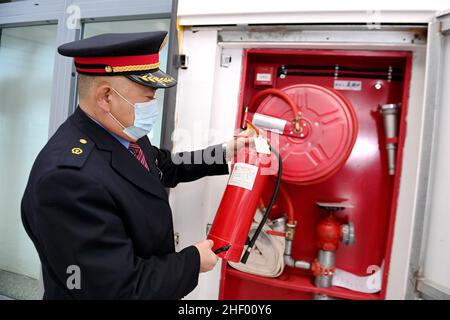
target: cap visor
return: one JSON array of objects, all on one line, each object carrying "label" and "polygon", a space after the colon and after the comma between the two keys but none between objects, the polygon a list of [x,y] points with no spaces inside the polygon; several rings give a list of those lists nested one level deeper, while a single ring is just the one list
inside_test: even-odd
[{"label": "cap visor", "polygon": [[157,88],[168,88],[173,86],[177,83],[175,79],[171,76],[158,69],[157,70],[142,74],[138,75],[124,75],[129,79],[139,84],[150,87]]}]

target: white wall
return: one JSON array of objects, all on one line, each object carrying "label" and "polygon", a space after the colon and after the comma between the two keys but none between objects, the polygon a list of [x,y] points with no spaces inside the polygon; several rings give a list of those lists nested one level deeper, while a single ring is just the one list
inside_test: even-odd
[{"label": "white wall", "polygon": [[[198,149],[213,144],[227,141],[232,138],[234,129],[238,102],[239,83],[242,53],[242,49],[228,49],[225,53],[232,56],[232,62],[228,68],[220,68],[219,56],[222,51],[217,47],[217,31],[205,31],[200,33],[185,32],[184,51],[189,57],[189,66],[187,70],[180,70],[178,80],[182,85],[178,86],[175,132],[180,131],[184,136],[193,135],[192,141],[183,141],[175,142],[175,151]],[[170,192],[170,200],[174,216],[175,231],[180,233],[180,249],[205,238],[207,224],[212,223],[227,182],[228,176],[218,176],[205,178],[195,182],[179,186]],[[220,269],[220,262],[212,272],[200,275],[199,286],[186,298],[191,299],[217,299],[219,287]],[[222,72],[216,72],[218,67]],[[228,81],[232,79],[238,81]]]},{"label": "white wall", "polygon": [[[189,57],[189,66],[187,70],[180,69],[178,77],[177,104],[175,116],[174,151],[193,150],[203,148],[211,144],[223,142],[227,139],[223,136],[214,137],[210,133],[211,119],[217,116],[213,107],[214,74],[217,58],[216,31],[211,31],[198,34],[189,32],[185,34],[184,45],[184,51]],[[170,201],[174,216],[174,230],[180,234],[179,249],[188,246],[206,238],[206,227],[210,214],[216,210],[212,207],[224,189],[226,177],[209,177],[187,184],[181,184],[170,193]],[[196,290],[186,298],[193,299],[204,297],[214,297],[218,292],[217,285],[204,285],[210,282],[211,275],[217,278],[220,266],[217,266],[214,274],[202,274],[199,280],[200,284]],[[210,184],[222,182],[223,187],[213,188]],[[206,291],[215,291],[210,294]]]}]

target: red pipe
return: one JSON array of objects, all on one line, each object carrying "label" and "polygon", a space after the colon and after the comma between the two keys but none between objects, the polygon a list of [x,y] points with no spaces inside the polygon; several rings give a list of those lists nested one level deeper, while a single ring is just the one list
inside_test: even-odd
[{"label": "red pipe", "polygon": [[[294,115],[294,122],[296,131],[300,131],[299,114],[299,110],[296,104],[289,95],[281,90],[273,88],[269,88],[259,92],[251,98],[248,108],[245,110],[253,109],[254,105],[262,98],[268,95],[273,95],[278,97],[285,101],[290,107]],[[285,201],[286,205],[286,209],[288,217],[288,224],[295,224],[294,209],[291,199],[286,191],[282,185],[280,188],[280,193],[283,197]]]},{"label": "red pipe", "polygon": [[299,114],[299,110],[297,106],[290,96],[281,90],[273,88],[269,88],[259,92],[255,95],[254,95],[250,101],[249,105],[249,109],[253,110],[253,106],[258,102],[260,98],[264,97],[271,94],[280,98],[286,102],[290,107],[291,108],[294,115],[294,122],[296,131],[300,131]]},{"label": "red pipe", "polygon": [[294,208],[291,200],[287,192],[283,186],[284,185],[281,185],[280,190],[280,195],[283,196],[284,199],[286,204],[286,208],[288,219],[288,224],[294,224],[295,222],[294,212]]},{"label": "red pipe", "polygon": [[[291,199],[282,184],[280,187],[280,194],[283,198],[286,206],[286,212],[288,219],[287,223],[290,224],[294,224],[295,222],[294,211],[294,207],[292,203]],[[262,197],[260,200],[259,208],[266,208]]]}]

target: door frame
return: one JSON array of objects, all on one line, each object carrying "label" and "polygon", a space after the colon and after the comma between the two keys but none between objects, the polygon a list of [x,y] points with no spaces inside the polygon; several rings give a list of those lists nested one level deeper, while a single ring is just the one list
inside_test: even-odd
[{"label": "door frame", "polygon": [[450,10],[437,14],[435,19],[429,23],[426,74],[426,80],[424,104],[424,117],[421,147],[420,165],[418,173],[418,179],[417,200],[415,206],[414,225],[412,237],[408,279],[405,299],[450,299],[450,288],[446,288],[424,277],[423,268],[425,260],[426,242],[429,231],[427,227],[431,214],[432,179],[436,157],[437,149],[435,137],[439,129],[439,111],[443,106],[440,96],[443,87],[442,80],[443,76],[442,67],[444,56],[444,37],[450,37]]}]

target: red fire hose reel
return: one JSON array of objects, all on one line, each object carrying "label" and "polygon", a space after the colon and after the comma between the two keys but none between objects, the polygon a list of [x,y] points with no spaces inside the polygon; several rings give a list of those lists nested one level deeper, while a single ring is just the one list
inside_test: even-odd
[{"label": "red fire hose reel", "polygon": [[318,183],[331,177],[344,165],[350,154],[357,137],[358,126],[355,112],[350,102],[340,93],[333,89],[311,84],[300,84],[287,87],[281,90],[275,89],[267,89],[260,92],[251,99],[248,110],[254,110],[255,105],[261,98],[266,97],[259,106],[255,113],[246,112],[243,119],[250,121],[259,127],[279,134],[279,149],[280,155],[283,160],[283,173],[282,180],[289,183],[305,185]]}]

